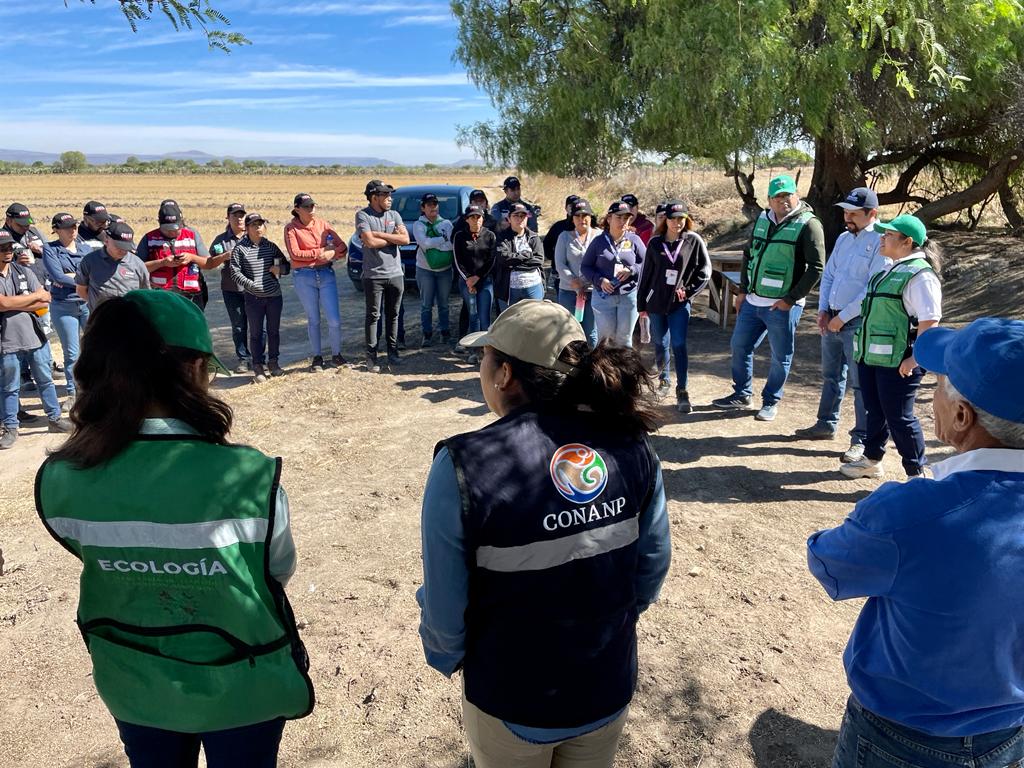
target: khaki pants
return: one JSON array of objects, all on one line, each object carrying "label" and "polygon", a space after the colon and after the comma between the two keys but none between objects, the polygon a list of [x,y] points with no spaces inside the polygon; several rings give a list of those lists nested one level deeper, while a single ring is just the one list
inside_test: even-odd
[{"label": "khaki pants", "polygon": [[507,728],[502,721],[483,712],[463,697],[464,724],[476,768],[611,768],[628,713],[628,709],[612,722],[590,733],[566,741],[549,744],[534,744],[520,738]]}]

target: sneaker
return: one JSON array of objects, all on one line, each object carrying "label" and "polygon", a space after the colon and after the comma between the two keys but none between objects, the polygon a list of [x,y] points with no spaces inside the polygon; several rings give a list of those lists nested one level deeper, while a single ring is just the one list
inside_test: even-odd
[{"label": "sneaker", "polygon": [[726,397],[717,399],[712,401],[711,405],[717,408],[731,410],[745,409],[750,407],[752,400],[751,396],[744,396],[732,394]]},{"label": "sneaker", "polygon": [[251,363],[247,360],[240,360],[237,366],[232,370],[236,374],[241,374],[246,373],[251,371],[252,369]]},{"label": "sneaker", "polygon": [[52,370],[56,373],[64,373],[64,367],[59,363],[55,359],[52,362]]},{"label": "sneaker", "polygon": [[279,365],[278,361],[274,360],[275,361],[270,361],[268,368],[270,377],[274,377],[283,376],[285,372],[283,370]]},{"label": "sneaker", "polygon": [[677,401],[676,408],[678,412],[686,414],[692,412],[692,407],[689,398],[687,390],[676,390],[676,399]]},{"label": "sneaker", "polygon": [[367,356],[366,361],[366,368],[367,372],[374,373],[381,373],[381,367],[377,361],[377,358],[374,356]]},{"label": "sneaker", "polygon": [[389,367],[400,367],[402,364],[402,360],[397,352],[388,352],[387,359]]},{"label": "sneaker", "polygon": [[424,334],[420,346],[422,348],[427,348],[433,346],[433,338],[432,334]]},{"label": "sneaker", "polygon": [[262,383],[267,381],[268,379],[262,364],[253,364],[253,383]]},{"label": "sneaker", "polygon": [[767,422],[774,421],[777,415],[778,408],[778,404],[772,404],[770,405],[764,405],[755,416],[755,420]]},{"label": "sneaker", "polygon": [[816,440],[829,440],[834,439],[836,432],[826,425],[818,423],[810,427],[798,429],[793,434],[801,439]]},{"label": "sneaker", "polygon": [[333,366],[338,368],[346,366],[350,363],[344,356],[340,354],[332,355],[331,361]]},{"label": "sneaker", "polygon": [[467,363],[472,364],[470,365],[475,365],[479,364],[480,360],[479,356],[476,352],[471,352],[466,359]]},{"label": "sneaker", "polygon": [[657,391],[657,395],[660,397],[664,397],[667,396],[671,389],[671,382],[666,379],[660,379]]},{"label": "sneaker", "polygon": [[73,424],[69,419],[62,417],[55,420],[49,420],[48,431],[52,433],[69,433],[73,431]]},{"label": "sneaker", "polygon": [[442,344],[451,346],[452,340],[450,332],[446,332],[442,331],[440,334],[440,339]]},{"label": "sneaker", "polygon": [[17,418],[20,423],[32,423],[38,420],[39,416],[28,412],[20,408],[17,413]]},{"label": "sneaker", "polygon": [[860,461],[864,455],[864,447],[860,444],[852,444],[841,456],[840,461],[845,464]]},{"label": "sneaker", "polygon": [[10,427],[5,427],[0,434],[0,450],[12,448],[18,438],[18,430]]},{"label": "sneaker", "polygon": [[845,476],[851,478],[877,478],[882,476],[883,472],[880,462],[864,457],[856,461],[844,464],[840,468],[840,472]]},{"label": "sneaker", "polygon": [[322,356],[318,355],[313,357],[311,363],[310,368],[310,372],[316,372],[325,371],[325,366],[324,361]]}]

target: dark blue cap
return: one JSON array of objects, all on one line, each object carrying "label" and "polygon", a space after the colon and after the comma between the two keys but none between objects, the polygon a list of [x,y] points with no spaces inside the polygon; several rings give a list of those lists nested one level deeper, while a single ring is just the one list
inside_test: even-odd
[{"label": "dark blue cap", "polygon": [[878,197],[874,190],[862,187],[853,189],[842,202],[835,204],[847,210],[864,209],[869,210],[879,208],[879,202]]},{"label": "dark blue cap", "polygon": [[1016,423],[1024,423],[1024,321],[999,318],[980,318],[959,330],[942,327],[932,328],[920,334],[914,345],[914,357],[922,367],[937,374],[945,375],[961,395],[974,406],[996,417]]}]

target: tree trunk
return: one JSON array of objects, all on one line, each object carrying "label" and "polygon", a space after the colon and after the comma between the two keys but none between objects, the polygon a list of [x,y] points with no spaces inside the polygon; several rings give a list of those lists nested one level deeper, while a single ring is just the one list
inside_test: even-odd
[{"label": "tree trunk", "polygon": [[736,189],[743,203],[742,210],[745,217],[751,222],[755,221],[761,213],[762,209],[757,200],[753,185],[754,175],[753,171],[749,174],[744,174],[738,167],[738,160],[735,160],[731,168],[726,163],[725,176],[733,178]]},{"label": "tree trunk", "polygon": [[1007,219],[1009,227],[1016,233],[1024,229],[1024,217],[1017,207],[1013,192],[1008,180],[1004,180],[999,188],[999,197],[1003,212]]},{"label": "tree trunk", "polygon": [[1020,146],[1000,159],[990,167],[984,177],[966,189],[925,205],[913,214],[927,224],[935,219],[979,203],[995,194],[1006,179],[1024,164],[1024,146]]},{"label": "tree trunk", "polygon": [[845,230],[841,208],[834,205],[845,198],[851,189],[864,185],[864,175],[861,169],[861,157],[849,147],[841,147],[833,143],[826,138],[822,138],[815,141],[815,160],[810,189],[807,200],[823,223],[826,239],[826,246],[830,251],[837,237]]}]

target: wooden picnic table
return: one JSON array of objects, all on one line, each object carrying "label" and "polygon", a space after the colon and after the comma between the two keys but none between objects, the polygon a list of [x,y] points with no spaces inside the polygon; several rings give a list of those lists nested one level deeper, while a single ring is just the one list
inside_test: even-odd
[{"label": "wooden picnic table", "polygon": [[712,268],[711,282],[708,288],[709,296],[708,318],[723,328],[727,327],[729,315],[732,309],[733,296],[739,293],[740,275],[740,268],[743,256],[743,251],[739,249],[728,249],[709,252]]}]

